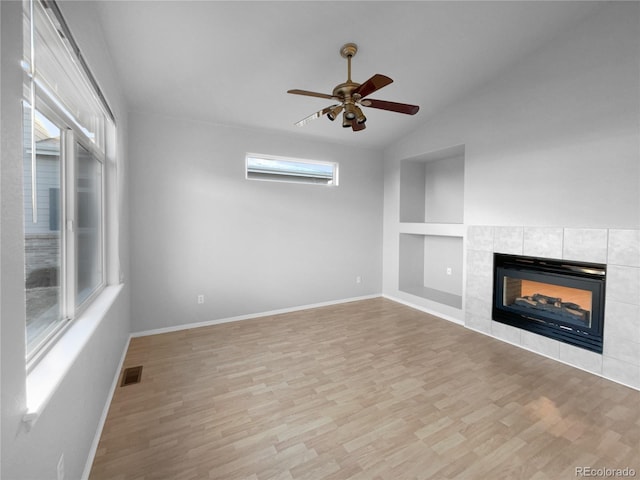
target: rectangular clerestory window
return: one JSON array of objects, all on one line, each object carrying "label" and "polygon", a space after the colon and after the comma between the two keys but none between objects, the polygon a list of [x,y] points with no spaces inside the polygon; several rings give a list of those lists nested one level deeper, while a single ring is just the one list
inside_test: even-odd
[{"label": "rectangular clerestory window", "polygon": [[265,180],[287,182],[306,183],[338,186],[338,164],[334,162],[328,162],[298,159],[259,154],[246,154],[246,178],[254,180]]}]

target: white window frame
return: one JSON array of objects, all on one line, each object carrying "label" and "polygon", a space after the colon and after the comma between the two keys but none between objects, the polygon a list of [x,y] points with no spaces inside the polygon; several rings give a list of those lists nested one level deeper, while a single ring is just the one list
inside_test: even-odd
[{"label": "white window frame", "polygon": [[[65,43],[69,60],[76,65],[86,87],[85,94],[88,102],[93,102],[104,115],[103,119],[91,125],[94,136],[90,137],[89,132],[64,105],[64,98],[57,92],[50,91],[37,74],[37,60],[34,56],[34,28],[31,23],[29,43],[31,50],[23,65],[25,73],[23,100],[28,107],[40,112],[60,129],[60,261],[59,271],[61,318],[56,327],[31,348],[25,358],[28,373],[32,371],[54,346],[76,319],[80,318],[107,287],[108,271],[108,250],[107,238],[111,239],[111,233],[107,231],[107,225],[113,223],[107,219],[109,194],[107,190],[107,179],[108,157],[112,162],[114,136],[107,133],[115,128],[115,119],[95,79],[89,70],[55,2],[47,0],[45,9],[49,9],[46,15],[52,22],[56,31]],[[77,305],[78,232],[77,225],[78,214],[76,198],[78,182],[78,145],[82,146],[100,164],[98,184],[100,191],[99,252],[96,257],[100,263],[97,282],[93,291]],[[25,0],[27,22],[33,22],[35,2],[45,5],[39,0]],[[35,135],[32,120],[31,134]],[[34,178],[37,172],[31,171]]]},{"label": "white window frame", "polygon": [[[26,355],[27,371],[30,371],[55,343],[58,338],[65,332],[75,319],[79,317],[106,287],[106,215],[105,154],[97,149],[94,143],[75,125],[65,120],[66,114],[55,102],[43,96],[36,96],[36,109],[56,124],[61,129],[60,176],[61,203],[60,208],[60,241],[61,245],[60,272],[62,319],[59,325],[44,338]],[[100,186],[101,191],[100,206],[100,280],[94,291],[80,304],[76,306],[77,282],[76,274],[77,268],[77,215],[76,194],[78,154],[77,149],[78,144],[91,153],[101,163]]]},{"label": "white window frame", "polygon": [[[252,180],[288,183],[298,183],[314,185],[331,186],[338,186],[339,182],[339,164],[334,162],[304,159],[263,154],[253,153],[247,153],[245,156],[245,179]],[[250,159],[263,160],[270,162],[275,162],[314,165],[327,167],[331,167],[332,173],[331,178],[324,181],[319,176],[307,175],[303,173],[292,171],[271,172],[271,173],[250,168]]]}]

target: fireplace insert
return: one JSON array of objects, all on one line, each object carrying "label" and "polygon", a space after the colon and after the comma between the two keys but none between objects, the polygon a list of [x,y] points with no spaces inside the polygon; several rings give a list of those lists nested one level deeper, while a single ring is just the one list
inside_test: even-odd
[{"label": "fireplace insert", "polygon": [[604,311],[606,272],[606,265],[598,264],[532,257],[509,255],[494,253],[494,284],[492,316],[495,321],[519,328],[598,353],[602,353],[604,321]]}]

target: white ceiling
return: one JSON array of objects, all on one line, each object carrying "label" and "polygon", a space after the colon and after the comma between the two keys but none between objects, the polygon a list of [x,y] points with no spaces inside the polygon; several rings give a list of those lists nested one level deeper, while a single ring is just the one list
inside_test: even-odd
[{"label": "white ceiling", "polygon": [[[100,1],[96,2],[107,42],[131,109],[224,124],[274,129],[354,145],[382,148],[420,126],[428,117],[507,70],[509,66],[588,15],[599,4],[592,2],[483,2],[371,1],[367,2],[293,1]],[[338,52],[346,42],[356,42],[360,48],[353,60],[352,79],[360,84],[377,72],[393,78],[394,83],[372,94],[372,98],[420,105],[420,111],[415,117],[367,108],[367,129],[356,133],[322,117],[303,127],[294,127],[293,123],[333,103],[329,100],[286,94],[292,88],[330,93],[335,85],[346,81],[346,61]]]}]

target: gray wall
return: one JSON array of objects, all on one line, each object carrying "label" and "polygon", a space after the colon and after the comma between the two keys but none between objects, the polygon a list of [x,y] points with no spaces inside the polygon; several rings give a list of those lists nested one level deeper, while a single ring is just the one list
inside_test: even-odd
[{"label": "gray wall", "polygon": [[[165,117],[144,113],[133,113],[130,119],[130,157],[132,161],[132,254],[133,332],[139,332],[179,326],[381,293],[381,247],[383,187],[381,153],[325,143],[263,130],[249,130]],[[339,162],[339,187],[249,180],[245,180],[245,156],[248,152],[334,162]],[[198,306],[196,299],[199,294],[205,295],[205,303]],[[363,282],[355,283],[358,275]]]},{"label": "gray wall", "polygon": [[[1,478],[8,480],[34,479],[33,480],[55,479],[58,460],[64,453],[66,479],[77,479],[82,476],[95,434],[130,331],[129,291],[126,282],[120,294],[75,359],[31,430],[27,431],[21,421],[26,408],[24,277],[23,209],[22,194],[22,71],[20,66],[21,52],[22,3],[2,1],[0,5],[2,62],[1,77],[1,175],[0,250],[1,272],[0,284],[1,392]],[[118,153],[122,162],[118,172],[121,204],[126,204],[126,115],[123,101],[100,35],[95,20],[92,2],[60,2],[64,14],[86,58],[118,117]],[[119,225],[110,231],[110,237],[120,245],[120,263],[124,279],[128,277],[128,219],[125,209]],[[115,248],[109,247],[109,259],[114,262]]]},{"label": "gray wall", "polygon": [[[424,274],[423,283],[426,287],[457,295],[462,295],[463,275],[463,239],[461,238],[433,235],[425,236],[424,243]],[[451,274],[447,273],[447,269],[451,269]]]},{"label": "gray wall", "polygon": [[516,225],[589,228],[636,228],[640,225],[639,78],[640,51],[639,4],[635,2],[610,2],[599,8],[582,23],[558,36],[494,80],[433,117],[411,134],[385,151],[384,293],[394,297],[398,295],[398,272],[400,173],[400,161],[456,145],[465,145],[464,200],[464,222],[468,225]]},{"label": "gray wall", "polygon": [[440,223],[463,223],[464,207],[464,155],[425,163],[425,218],[427,222]]}]

